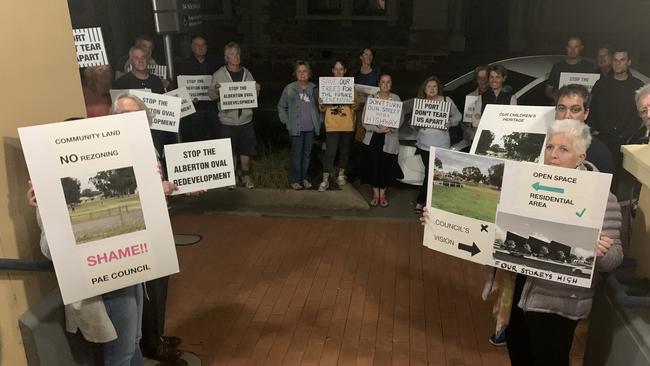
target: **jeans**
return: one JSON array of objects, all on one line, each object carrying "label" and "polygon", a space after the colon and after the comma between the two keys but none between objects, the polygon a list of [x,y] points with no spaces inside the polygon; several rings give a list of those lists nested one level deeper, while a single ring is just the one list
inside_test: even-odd
[{"label": "jeans", "polygon": [[309,166],[311,153],[311,149],[314,135],[314,131],[303,132],[298,136],[292,136],[291,139],[290,164],[289,175],[288,179],[290,184],[295,183],[302,183],[307,177],[307,171]]},{"label": "jeans", "polygon": [[142,366],[144,362],[140,349],[141,327],[143,303],[143,288],[141,284],[137,284],[102,295],[109,318],[110,318],[117,333],[117,339],[104,344],[104,366]]},{"label": "jeans", "polygon": [[339,169],[347,169],[350,151],[350,146],[352,138],[352,132],[326,132],[326,149],[325,156],[323,160],[323,171],[329,173],[334,174],[334,163],[337,152],[339,153]]}]

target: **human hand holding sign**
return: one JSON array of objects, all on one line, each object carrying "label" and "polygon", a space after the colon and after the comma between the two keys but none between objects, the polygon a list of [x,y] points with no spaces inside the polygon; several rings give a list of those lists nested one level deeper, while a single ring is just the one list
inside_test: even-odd
[{"label": "human hand holding sign", "polygon": [[600,257],[604,256],[609,250],[612,246],[614,242],[613,239],[610,238],[605,234],[601,232],[598,242],[596,250],[597,256]]},{"label": "human hand holding sign", "polygon": [[378,125],[378,127],[377,128],[379,133],[386,133],[390,132],[390,128],[386,127],[382,125]]},{"label": "human hand holding sign", "polygon": [[28,183],[27,199],[29,204],[34,207],[37,207],[37,203],[33,186],[31,180],[29,180]]}]

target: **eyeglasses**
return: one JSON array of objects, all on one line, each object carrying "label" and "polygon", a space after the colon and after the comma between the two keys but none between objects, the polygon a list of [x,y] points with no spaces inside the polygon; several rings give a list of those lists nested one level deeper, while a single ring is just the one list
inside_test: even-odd
[{"label": "eyeglasses", "polygon": [[583,111],[583,107],[578,105],[574,105],[572,106],[567,108],[567,106],[561,104],[556,106],[556,111],[558,112],[565,113],[568,109],[571,113],[575,114],[580,113]]}]

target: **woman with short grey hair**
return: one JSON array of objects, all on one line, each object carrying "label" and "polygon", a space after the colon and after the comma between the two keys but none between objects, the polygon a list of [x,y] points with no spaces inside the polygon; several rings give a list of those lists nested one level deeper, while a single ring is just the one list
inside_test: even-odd
[{"label": "woman with short grey hair", "polygon": [[[517,274],[516,276],[509,323],[506,329],[506,342],[512,366],[569,365],[569,354],[578,320],[588,317],[592,304],[595,289],[572,286]],[[558,120],[553,123],[548,130],[544,156],[544,164],[573,169],[597,171],[595,167],[585,159],[587,149],[591,141],[591,136],[587,125],[577,120]],[[600,272],[608,272],[613,270],[621,263],[623,256],[620,238],[620,230],[622,219],[620,207],[615,196],[610,192],[600,237],[596,245],[595,269]]]}]

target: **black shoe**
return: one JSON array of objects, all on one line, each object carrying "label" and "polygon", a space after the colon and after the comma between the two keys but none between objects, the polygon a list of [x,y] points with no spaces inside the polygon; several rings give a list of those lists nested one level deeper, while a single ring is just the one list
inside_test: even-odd
[{"label": "black shoe", "polygon": [[183,352],[175,348],[169,346],[162,341],[157,348],[156,352],[152,353],[146,352],[143,349],[143,355],[148,358],[160,361],[173,361],[179,359]]},{"label": "black shoe", "polygon": [[173,336],[162,336],[162,342],[168,346],[169,347],[173,348],[177,348],[182,342],[181,338]]}]

